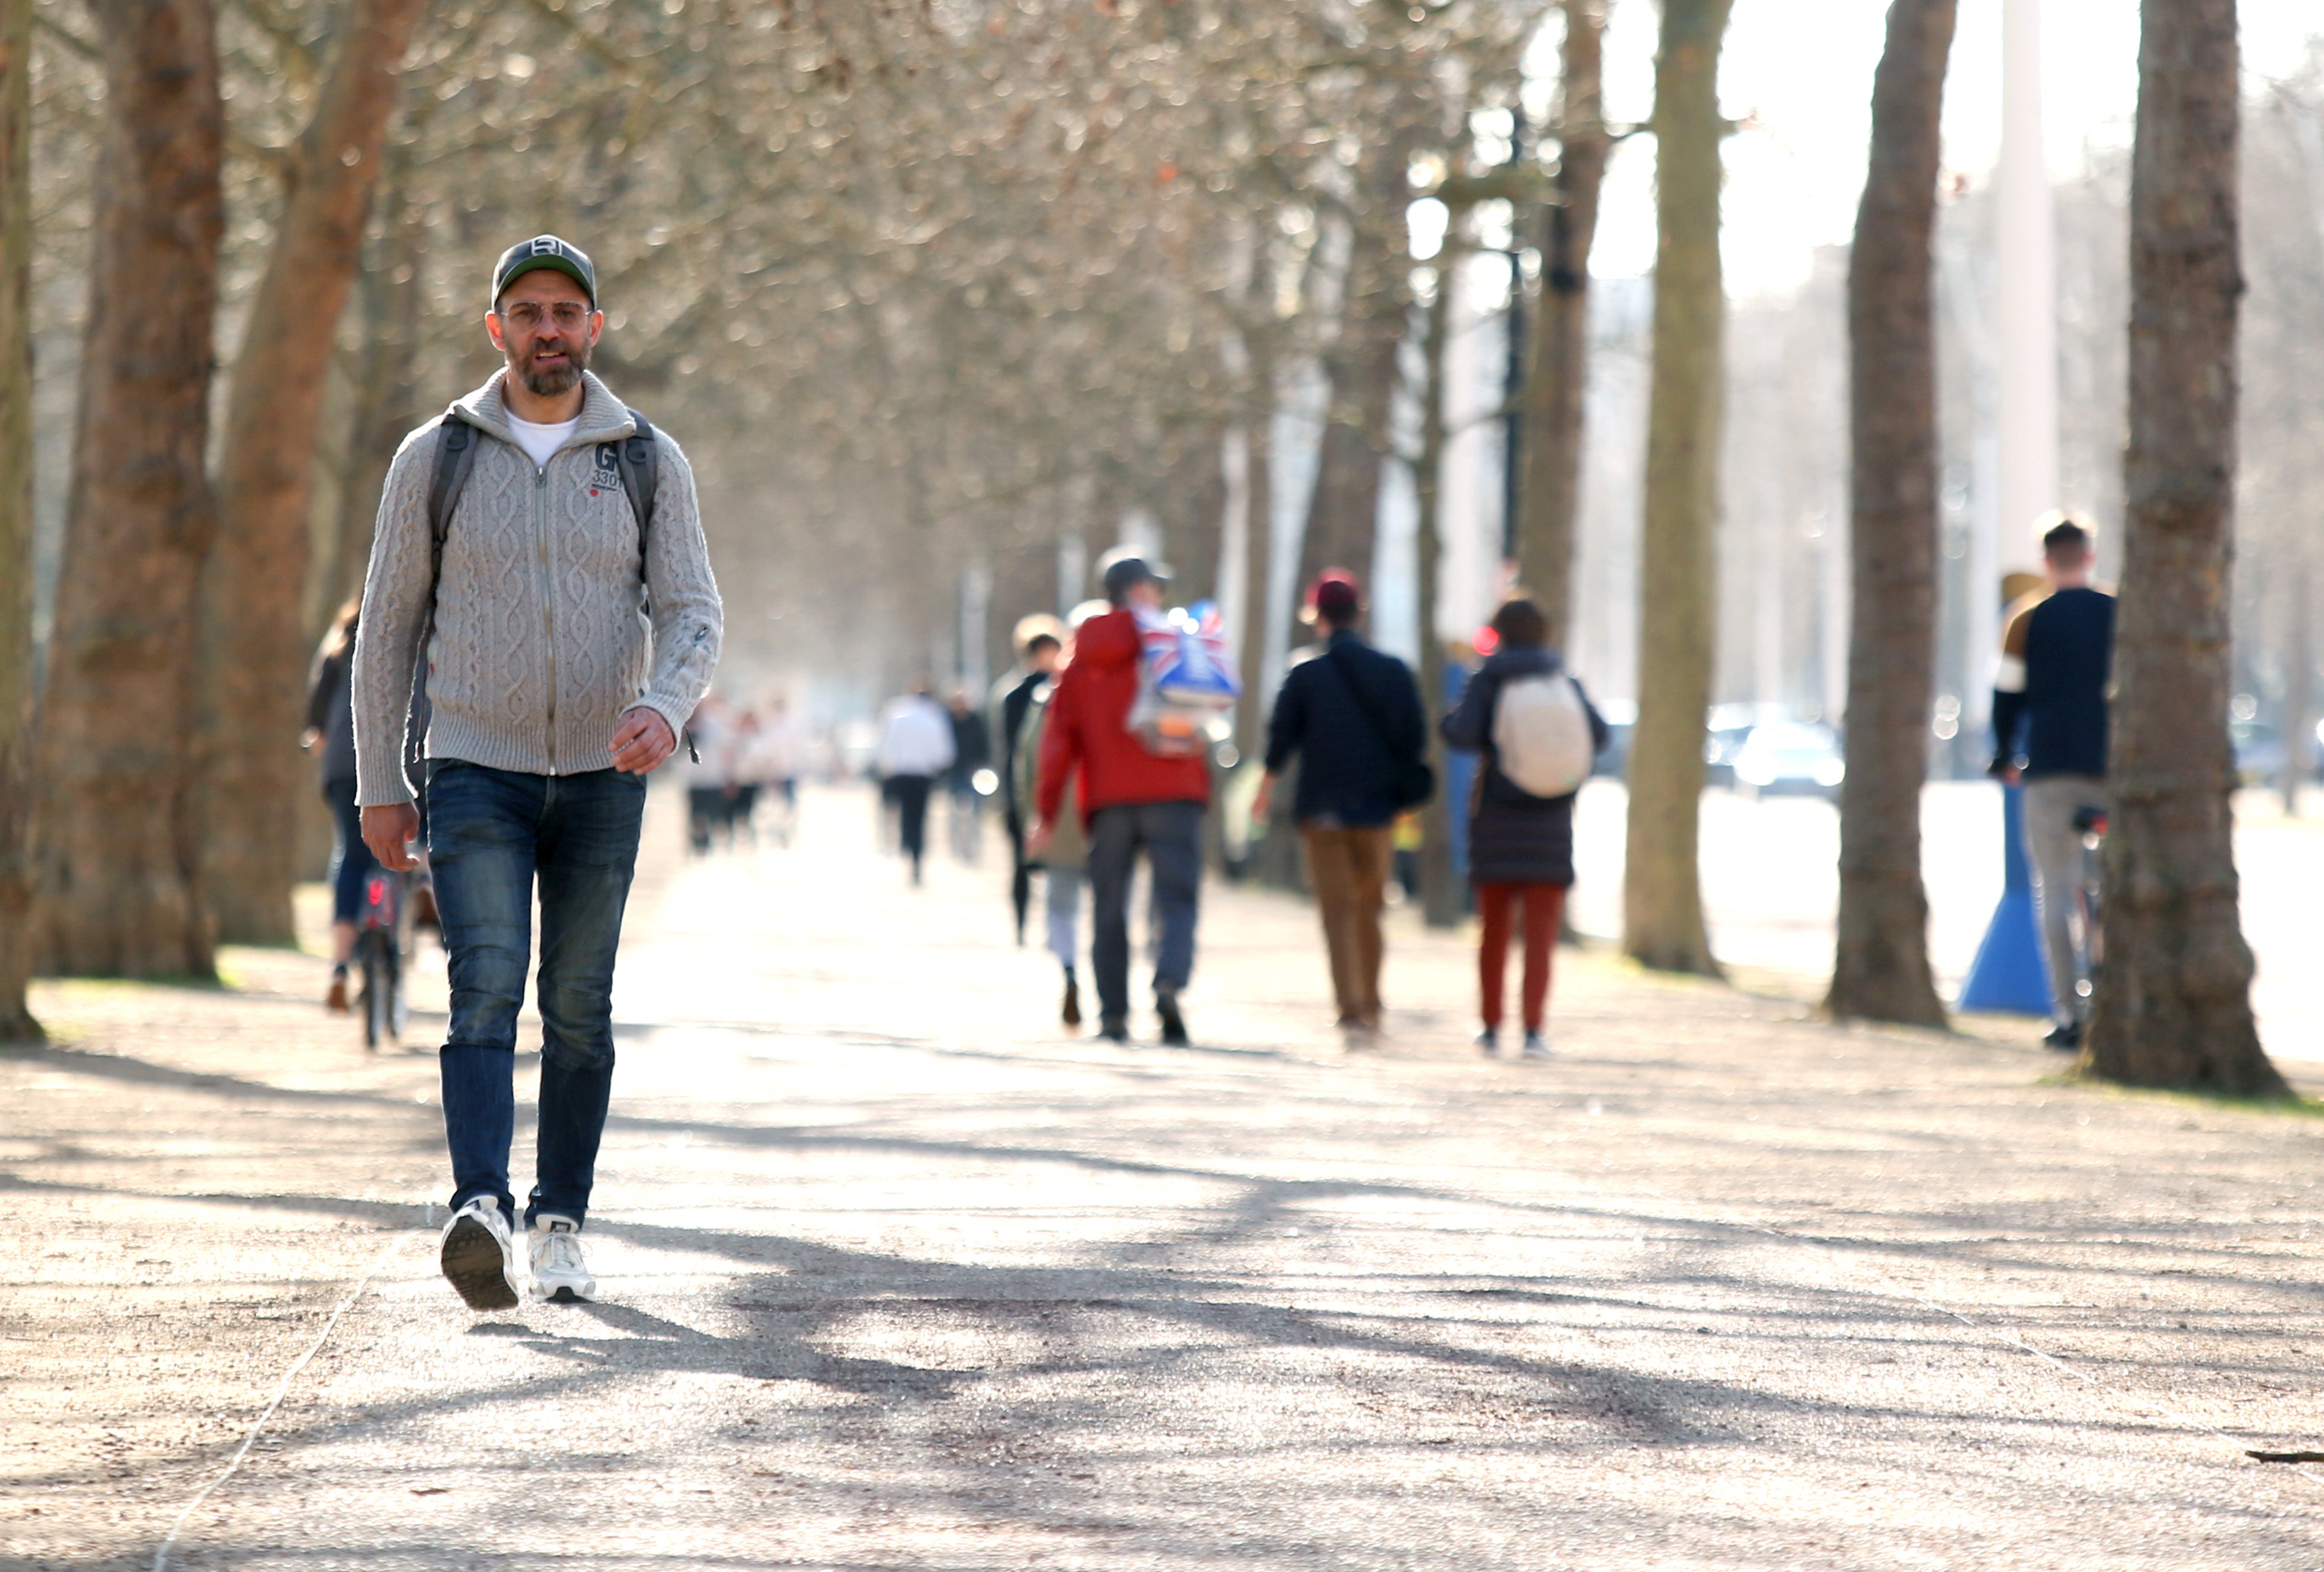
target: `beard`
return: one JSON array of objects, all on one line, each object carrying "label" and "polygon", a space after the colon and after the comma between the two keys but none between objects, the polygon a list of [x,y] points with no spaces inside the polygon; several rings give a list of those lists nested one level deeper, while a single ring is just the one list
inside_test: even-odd
[{"label": "beard", "polygon": [[[589,348],[585,340],[537,342],[527,350],[521,362],[512,361],[511,367],[529,392],[537,396],[552,397],[564,394],[576,386],[587,367]],[[541,369],[534,362],[545,349],[563,354],[566,357],[563,365]]]}]

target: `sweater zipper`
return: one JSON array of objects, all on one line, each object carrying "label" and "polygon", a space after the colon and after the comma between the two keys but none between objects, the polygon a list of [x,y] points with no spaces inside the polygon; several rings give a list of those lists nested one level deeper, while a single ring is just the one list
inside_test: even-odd
[{"label": "sweater zipper", "polygon": [[558,773],[556,751],[556,715],[557,702],[556,638],[553,603],[553,583],[550,570],[546,494],[546,465],[537,468],[533,511],[538,540],[546,635],[547,686],[547,727],[546,750],[550,775]]}]

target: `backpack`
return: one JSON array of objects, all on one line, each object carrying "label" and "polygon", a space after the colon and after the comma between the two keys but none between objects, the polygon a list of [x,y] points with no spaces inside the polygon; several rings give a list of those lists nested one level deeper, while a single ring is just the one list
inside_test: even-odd
[{"label": "backpack", "polygon": [[1575,793],[1590,773],[1595,752],[1588,712],[1577,685],[1563,672],[1526,674],[1503,682],[1498,695],[1490,735],[1501,772],[1526,794],[1548,800]]},{"label": "backpack", "polygon": [[[406,769],[421,762],[428,723],[426,685],[428,646],[433,636],[434,611],[444,549],[452,515],[474,465],[476,431],[456,404],[448,408],[438,427],[436,458],[429,498],[430,536],[429,615],[415,663],[405,742]],[[659,452],[652,426],[640,411],[628,408],[636,430],[630,438],[599,444],[599,467],[616,467],[639,526],[641,576],[648,532],[658,492]],[[691,760],[700,762],[690,730],[680,738]]]},{"label": "backpack", "polygon": [[1140,611],[1137,617],[1141,643],[1137,670],[1139,687],[1125,723],[1147,752],[1163,758],[1191,757],[1206,753],[1240,692],[1225,648],[1220,614],[1206,603],[1200,617],[1183,608],[1165,614]]}]

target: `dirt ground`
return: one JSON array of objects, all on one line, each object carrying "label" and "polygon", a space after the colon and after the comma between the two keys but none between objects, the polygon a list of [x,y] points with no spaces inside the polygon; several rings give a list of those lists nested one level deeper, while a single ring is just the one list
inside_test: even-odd
[{"label": "dirt ground", "polygon": [[[1091,1044],[1055,1025],[1054,963],[1009,942],[997,871],[936,863],[923,891],[872,852],[866,800],[810,797],[799,845],[684,859],[669,797],[658,794],[616,998],[622,1061],[588,1237],[603,1302],[471,1316],[432,1270],[445,1185],[430,1032],[441,1031],[441,958],[424,957],[409,1048],[367,1056],[352,1024],[318,1010],[325,967],[309,954],[232,951],[227,989],[44,984],[54,1044],[0,1059],[0,1568],[2308,1568],[2324,1566],[2324,1469],[2251,1462],[2246,1447],[2324,1448],[2318,1117],[2065,1085],[2023,1023],[1978,1022],[1969,1035],[1831,1029],[1789,998],[1641,976],[1597,953],[1562,953],[1551,1063],[1485,1062],[1470,1049],[1469,951],[1397,914],[1387,1046],[1351,1056],[1333,1039],[1312,918],[1286,898],[1211,890],[1186,1050]],[[238,1467],[226,1470],[279,1389],[282,1400]]]}]

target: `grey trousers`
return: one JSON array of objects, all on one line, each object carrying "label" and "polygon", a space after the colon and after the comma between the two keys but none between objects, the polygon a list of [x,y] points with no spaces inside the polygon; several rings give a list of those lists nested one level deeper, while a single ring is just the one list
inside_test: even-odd
[{"label": "grey trousers", "polygon": [[1068,972],[1077,970],[1077,935],[1079,902],[1084,880],[1083,869],[1078,865],[1049,866],[1045,869],[1047,932],[1050,951]]},{"label": "grey trousers", "polygon": [[2024,836],[2026,854],[2033,867],[2044,951],[2058,1020],[2079,1023],[2088,1019],[2090,1002],[2077,987],[2084,979],[2077,946],[2085,880],[2082,837],[2072,823],[2077,811],[2086,807],[2107,807],[2110,800],[2104,778],[2083,775],[2048,775],[2024,781]]}]

